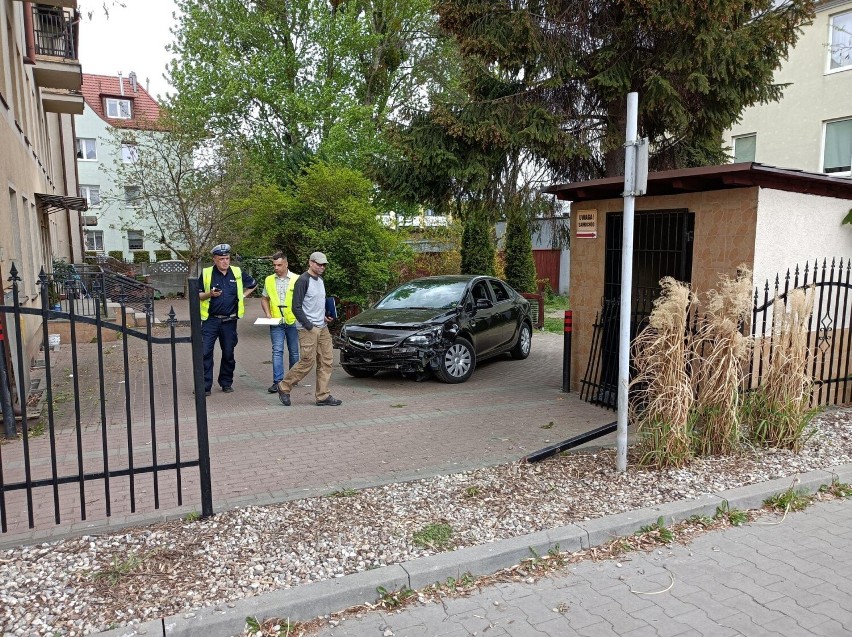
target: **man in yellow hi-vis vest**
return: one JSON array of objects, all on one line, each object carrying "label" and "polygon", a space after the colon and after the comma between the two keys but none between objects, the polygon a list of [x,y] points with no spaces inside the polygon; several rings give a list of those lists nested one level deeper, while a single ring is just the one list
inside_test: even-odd
[{"label": "man in yellow hi-vis vest", "polygon": [[214,351],[216,340],[220,342],[222,357],[218,379],[218,383],[224,392],[232,392],[235,363],[234,351],[238,341],[237,334],[237,321],[244,315],[244,298],[252,293],[257,285],[256,281],[238,267],[230,265],[231,247],[227,244],[219,244],[212,249],[214,266],[203,269],[199,279],[199,292],[204,362],[205,395],[210,395],[213,381]]},{"label": "man in yellow hi-vis vest", "polygon": [[293,291],[298,275],[289,271],[287,256],[279,250],[272,257],[274,272],[265,279],[261,304],[266,317],[281,319],[281,323],[277,325],[270,325],[270,334],[272,345],[272,359],[273,383],[268,389],[268,393],[276,393],[278,384],[284,377],[283,353],[285,339],[287,345],[289,361],[288,369],[292,368],[299,360],[299,339],[296,318],[292,310],[292,301]]}]

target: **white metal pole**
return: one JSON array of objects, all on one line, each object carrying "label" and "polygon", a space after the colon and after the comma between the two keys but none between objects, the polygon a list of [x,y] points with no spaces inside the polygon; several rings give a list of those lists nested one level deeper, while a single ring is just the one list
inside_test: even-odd
[{"label": "white metal pole", "polygon": [[619,472],[627,471],[627,427],[629,367],[630,327],[632,291],[632,270],[634,235],[634,215],[636,176],[636,158],[638,123],[638,93],[632,92],[627,95],[627,110],[625,156],[625,175],[622,254],[619,337],[617,419],[617,446],[616,467]]}]

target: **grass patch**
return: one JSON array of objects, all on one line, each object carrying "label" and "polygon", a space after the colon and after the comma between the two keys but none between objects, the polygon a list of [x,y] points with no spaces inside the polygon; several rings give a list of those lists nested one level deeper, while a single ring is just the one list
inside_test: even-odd
[{"label": "grass patch", "polygon": [[357,489],[348,488],[343,488],[336,491],[331,492],[328,497],[336,498],[355,497],[358,493]]},{"label": "grass patch", "polygon": [[808,507],[812,501],[813,497],[804,490],[795,490],[791,487],[784,492],[771,496],[764,501],[764,506],[774,510],[783,511],[801,511]]},{"label": "grass patch", "polygon": [[560,318],[550,317],[545,316],[542,331],[560,334],[564,333],[564,318]]},{"label": "grass patch", "polygon": [[412,539],[413,543],[424,548],[432,548],[437,550],[441,550],[448,547],[453,534],[453,529],[448,523],[433,523],[427,525],[413,534]]},{"label": "grass patch", "polygon": [[545,311],[551,311],[566,310],[570,309],[570,298],[566,295],[547,294],[544,299]]},{"label": "grass patch", "polygon": [[718,520],[725,520],[733,526],[740,526],[749,521],[749,516],[747,512],[737,509],[730,509],[728,502],[726,500],[724,504],[717,507],[714,518]]},{"label": "grass patch", "polygon": [[379,586],[376,590],[379,596],[377,604],[387,609],[394,609],[398,608],[417,595],[415,591],[407,587],[403,587],[396,591],[388,591],[385,587]]},{"label": "grass patch", "polygon": [[664,516],[660,516],[656,522],[650,525],[643,526],[634,534],[650,537],[663,544],[668,544],[674,541],[674,533],[665,524]]},{"label": "grass patch", "polygon": [[820,485],[819,492],[824,494],[828,494],[838,498],[848,498],[852,497],[852,485],[839,482],[835,477],[829,485]]},{"label": "grass patch", "polygon": [[115,555],[111,561],[109,566],[92,574],[93,578],[98,581],[104,580],[110,585],[115,585],[126,576],[130,575],[140,567],[144,559],[143,556],[133,552],[123,559]]}]

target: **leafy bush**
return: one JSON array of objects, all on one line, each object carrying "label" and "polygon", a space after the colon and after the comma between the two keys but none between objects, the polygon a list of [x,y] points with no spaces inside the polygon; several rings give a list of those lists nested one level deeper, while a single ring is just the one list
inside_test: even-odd
[{"label": "leafy bush", "polygon": [[165,249],[159,249],[154,251],[154,258],[156,262],[170,260],[172,259],[172,254],[171,250]]},{"label": "leafy bush", "polygon": [[124,254],[122,250],[112,250],[108,252],[108,256],[120,261],[124,261]]},{"label": "leafy bush", "polygon": [[468,211],[464,226],[461,251],[461,274],[471,274],[494,275],[495,269],[495,250],[491,237],[491,227],[483,210],[475,207]]},{"label": "leafy bush", "polygon": [[507,218],[505,238],[505,280],[519,292],[532,293],[536,292],[536,273],[535,262],[533,257],[530,225],[523,209],[516,208],[509,211]]},{"label": "leafy bush", "polygon": [[141,250],[137,251],[132,251],[133,256],[132,263],[137,264],[142,264],[150,262],[150,255],[149,251],[145,250]]}]

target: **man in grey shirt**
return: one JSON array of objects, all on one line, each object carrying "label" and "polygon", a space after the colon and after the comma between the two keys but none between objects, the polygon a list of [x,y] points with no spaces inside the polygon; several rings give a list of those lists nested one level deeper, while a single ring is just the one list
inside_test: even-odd
[{"label": "man in grey shirt", "polygon": [[332,339],[327,325],[334,319],[326,315],[326,293],[322,276],[328,263],[326,256],[321,251],[310,254],[308,270],[297,279],[293,292],[292,306],[299,332],[300,358],[278,385],[278,393],[281,403],[286,406],[291,406],[290,392],[293,386],[303,379],[316,364],[316,406],[338,406],[343,402],[331,396],[328,386],[332,370],[333,358]]}]

